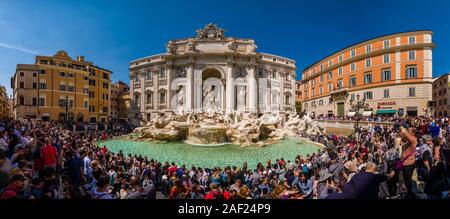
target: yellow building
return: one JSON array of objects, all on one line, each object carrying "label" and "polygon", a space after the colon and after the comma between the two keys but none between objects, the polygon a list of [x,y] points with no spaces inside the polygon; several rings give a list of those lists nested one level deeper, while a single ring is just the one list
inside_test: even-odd
[{"label": "yellow building", "polygon": [[59,51],[53,56],[36,56],[34,65],[22,64],[18,64],[14,75],[12,79],[13,97],[14,101],[13,112],[14,118],[39,118],[45,120],[62,120],[66,118],[73,121],[80,121],[105,122],[108,120],[108,113],[110,109],[110,103],[109,99],[111,83],[110,79],[112,72],[94,65],[92,62],[85,61],[83,56],[79,56],[74,60],[64,51]]},{"label": "yellow building", "polygon": [[8,96],[6,90],[7,89],[3,86],[0,86],[0,119],[9,118],[10,113],[10,109]]}]

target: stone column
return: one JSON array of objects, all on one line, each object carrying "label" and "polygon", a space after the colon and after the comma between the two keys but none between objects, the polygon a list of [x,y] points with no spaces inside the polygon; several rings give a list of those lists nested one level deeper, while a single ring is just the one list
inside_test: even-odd
[{"label": "stone column", "polygon": [[[146,84],[145,73],[140,73],[140,77],[141,91],[141,96],[140,94],[141,99],[140,104],[141,102],[141,107],[140,109],[141,113],[145,113],[145,90]],[[144,116],[143,118],[145,118]]]},{"label": "stone column", "polygon": [[167,104],[166,108],[168,109],[172,109],[171,105],[172,95],[171,85],[173,76],[172,75],[173,70],[172,69],[172,65],[170,61],[166,66],[167,82],[167,95],[166,100],[167,98]]},{"label": "stone column", "polygon": [[280,77],[280,87],[279,108],[280,111],[283,112],[285,111],[284,104],[285,106],[285,101],[284,80],[285,74],[288,74],[285,72],[280,72],[279,79]]},{"label": "stone column", "polygon": [[249,94],[249,112],[253,113],[257,113],[257,97],[258,95],[257,90],[257,86],[255,72],[255,65],[254,60],[251,61],[254,63],[252,63],[248,72],[248,76]]},{"label": "stone column", "polygon": [[[194,61],[192,57],[190,57],[188,61],[186,79],[187,77],[186,86],[186,111],[191,112],[193,107],[193,100],[194,94],[193,90],[194,78]],[[197,94],[200,95],[202,94]]]},{"label": "stone column", "polygon": [[153,109],[159,112],[159,90],[158,83],[159,78],[158,73],[155,69],[151,69],[152,73],[153,81]]},{"label": "stone column", "polygon": [[227,71],[226,80],[226,112],[229,113],[233,112],[234,111],[235,103],[235,90],[233,74],[234,72],[234,63],[232,58],[230,57],[228,61]]}]

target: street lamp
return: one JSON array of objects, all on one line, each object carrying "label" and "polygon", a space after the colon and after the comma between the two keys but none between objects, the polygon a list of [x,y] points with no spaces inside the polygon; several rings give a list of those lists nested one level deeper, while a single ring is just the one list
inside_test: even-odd
[{"label": "street lamp", "polygon": [[66,95],[65,99],[61,100],[61,108],[62,106],[65,110],[65,120],[67,123],[68,119],[68,116],[69,106],[70,108],[69,103],[69,97],[67,96]]},{"label": "street lamp", "polygon": [[364,109],[366,107],[365,102],[365,96],[364,98],[360,100],[360,96],[358,93],[356,101],[354,100],[350,100],[351,107],[356,111],[355,115],[355,119],[356,121],[354,129],[357,134],[357,138],[359,138],[360,129],[359,122],[361,119],[361,114],[359,113],[360,109]]}]

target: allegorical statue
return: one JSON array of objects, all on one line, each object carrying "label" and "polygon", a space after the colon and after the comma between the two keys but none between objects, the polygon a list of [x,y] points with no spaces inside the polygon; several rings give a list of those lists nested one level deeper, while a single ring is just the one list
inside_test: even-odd
[{"label": "allegorical statue", "polygon": [[177,99],[179,115],[183,115],[184,105],[184,101],[185,103],[184,98],[185,98],[184,91],[183,87],[180,87],[180,89],[177,95]]},{"label": "allegorical statue", "polygon": [[246,103],[246,92],[244,87],[240,87],[238,95],[238,107],[245,107]]}]

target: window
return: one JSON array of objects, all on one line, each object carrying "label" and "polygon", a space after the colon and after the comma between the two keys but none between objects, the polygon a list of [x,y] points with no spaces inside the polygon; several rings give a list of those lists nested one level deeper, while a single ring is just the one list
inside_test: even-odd
[{"label": "window", "polygon": [[39,99],[39,106],[45,106],[45,98],[41,97]]},{"label": "window", "polygon": [[103,85],[104,90],[105,89],[109,89],[109,84],[104,82]]},{"label": "window", "polygon": [[43,90],[47,89],[46,83],[39,83],[39,89],[43,89]]},{"label": "window", "polygon": [[339,76],[342,75],[343,71],[343,67],[339,67],[338,70],[338,74]]},{"label": "window", "polygon": [[37,98],[33,97],[32,100],[32,104],[33,106],[37,106]]},{"label": "window", "polygon": [[160,78],[165,78],[166,76],[165,68],[160,68]]},{"label": "window", "polygon": [[92,79],[89,79],[89,85],[92,86],[96,86],[96,81]]},{"label": "window", "polygon": [[68,73],[68,77],[70,78],[74,78],[74,74],[70,73]]},{"label": "window", "polygon": [[24,76],[24,72],[20,72],[19,74],[22,78]]},{"label": "window", "polygon": [[89,91],[89,98],[95,98],[95,93],[93,91]]},{"label": "window", "polygon": [[319,94],[322,94],[323,92],[323,87],[321,85],[319,88]]},{"label": "window", "polygon": [[89,112],[95,112],[95,106],[91,105],[89,107]]},{"label": "window", "polygon": [[415,66],[407,66],[406,69],[406,78],[410,79],[411,78],[417,78],[417,67]]},{"label": "window", "polygon": [[87,88],[83,88],[83,93],[85,94],[89,94],[89,89]]},{"label": "window", "polygon": [[410,97],[414,97],[415,95],[415,87],[410,87],[409,90],[409,95]]},{"label": "window", "polygon": [[320,70],[321,72],[324,68],[323,64],[321,64],[320,66]]},{"label": "window", "polygon": [[337,81],[337,85],[338,89],[343,88],[343,80],[341,79]]},{"label": "window", "polygon": [[23,96],[19,96],[19,105],[24,105],[25,104],[25,100]]},{"label": "window", "polygon": [[149,92],[146,96],[146,103],[148,104],[152,103],[152,94],[150,93]]},{"label": "window", "polygon": [[389,40],[385,40],[383,44],[383,48],[386,49],[390,47],[390,41]]},{"label": "window", "polygon": [[85,77],[83,78],[86,82],[87,81],[89,80],[87,76],[83,76]]},{"label": "window", "polygon": [[24,82],[20,82],[19,88],[23,88],[22,89],[26,86],[24,86]]},{"label": "window", "polygon": [[332,78],[332,71],[329,71],[328,74],[328,80],[331,80]]},{"label": "window", "polygon": [[37,77],[37,73],[33,72],[32,76],[35,77]]},{"label": "window", "polygon": [[68,87],[68,91],[71,92],[75,92],[75,87],[73,85],[69,85]]},{"label": "window", "polygon": [[328,63],[328,67],[332,66],[333,63],[332,60],[329,60]]},{"label": "window", "polygon": [[315,89],[312,89],[312,91],[311,95],[314,96],[315,96]]},{"label": "window", "polygon": [[368,73],[364,74],[364,84],[371,84],[372,82],[372,73]]},{"label": "window", "polygon": [[324,78],[323,75],[320,75],[320,82],[323,82]]},{"label": "window", "polygon": [[355,76],[351,76],[349,79],[349,86],[351,87],[356,86],[356,77]]},{"label": "window", "polygon": [[338,60],[340,62],[344,61],[343,60],[343,55],[339,55]]},{"label": "window", "polygon": [[408,60],[411,60],[409,61],[414,60],[416,59],[416,55],[415,50],[410,50],[412,51],[408,51]]},{"label": "window", "polygon": [[108,107],[103,107],[103,112],[106,113],[108,112]]},{"label": "window", "polygon": [[372,46],[371,44],[370,44],[366,46],[366,53],[367,53],[371,52]]},{"label": "window", "polygon": [[381,79],[382,81],[386,81],[391,80],[391,70],[389,69],[384,69],[386,70],[382,70],[381,75]]},{"label": "window", "polygon": [[383,63],[386,64],[390,62],[390,58],[389,54],[385,54],[384,56],[383,54]]},{"label": "window", "polygon": [[384,91],[384,98],[389,98],[389,89],[384,89],[383,93]]},{"label": "window", "polygon": [[91,76],[95,76],[95,70],[93,69],[89,69],[89,75]]},{"label": "window", "polygon": [[410,44],[415,44],[415,36],[410,36],[408,42]]},{"label": "window", "polygon": [[46,74],[46,70],[40,70],[40,72],[38,73],[42,74]]},{"label": "window", "polygon": [[103,73],[103,79],[104,79],[108,80],[109,78],[109,77],[108,73]]},{"label": "window", "polygon": [[58,87],[60,87],[60,91],[65,91],[66,90],[65,85],[62,84]]},{"label": "window", "polygon": [[35,89],[37,89],[37,83],[35,82],[32,83],[32,88]]},{"label": "window", "polygon": [[350,68],[351,73],[352,72],[356,70],[356,64],[355,63],[351,63]]},{"label": "window", "polygon": [[332,84],[330,83],[328,83],[328,91],[332,91]]},{"label": "window", "polygon": [[356,51],[355,50],[351,50],[350,55],[351,53],[351,57],[355,57],[356,55]]},{"label": "window", "polygon": [[365,67],[370,67],[371,65],[371,59],[369,58],[365,60]]},{"label": "window", "polygon": [[311,80],[311,87],[314,87],[315,85],[315,79]]},{"label": "window", "polygon": [[365,92],[364,94],[364,98],[367,100],[369,100],[373,99],[373,95],[372,92]]},{"label": "window", "polygon": [[262,68],[258,68],[258,77],[263,77],[264,75],[264,69]]},{"label": "window", "polygon": [[152,80],[152,72],[150,71],[149,70],[146,74],[146,80]]},{"label": "window", "polygon": [[319,100],[319,106],[325,105],[324,104],[323,100]]},{"label": "window", "polygon": [[84,103],[84,108],[86,108],[86,110],[89,106],[88,101],[85,100]]},{"label": "window", "polygon": [[277,78],[277,72],[275,69],[272,73],[272,78]]},{"label": "window", "polygon": [[160,101],[160,103],[164,103],[166,99],[166,95],[165,92],[161,92],[160,95],[159,103]]},{"label": "window", "polygon": [[63,77],[67,76],[66,75],[65,72],[60,72],[60,76]]},{"label": "window", "polygon": [[106,100],[109,100],[109,94],[104,95],[106,96]]},{"label": "window", "polygon": [[353,101],[355,100],[355,94],[353,93],[352,92],[350,100]]}]

